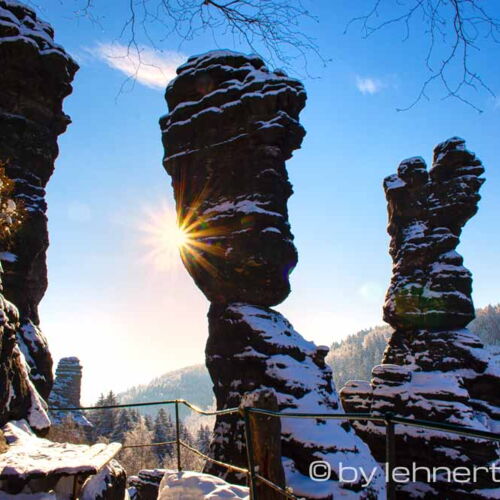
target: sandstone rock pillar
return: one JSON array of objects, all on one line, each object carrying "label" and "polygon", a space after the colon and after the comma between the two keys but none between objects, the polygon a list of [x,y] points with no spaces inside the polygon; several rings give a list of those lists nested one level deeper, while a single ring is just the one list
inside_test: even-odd
[{"label": "sandstone rock pillar", "polygon": [[54,424],[62,424],[68,417],[72,419],[75,424],[84,427],[91,427],[92,425],[87,419],[82,411],[75,410],[70,412],[62,411],[57,411],[57,408],[76,408],[80,407],[82,372],[82,368],[80,361],[77,357],[66,357],[60,359],[56,371],[56,378],[49,398],[48,403],[52,410],[50,413],[51,419]]},{"label": "sandstone rock pillar", "polygon": [[[367,411],[376,414],[392,412],[400,416],[463,425],[471,428],[496,432],[500,429],[500,372],[477,336],[465,328],[474,316],[471,273],[463,265],[463,258],[456,251],[463,225],[476,213],[484,169],[478,158],[466,149],[464,140],[454,137],[435,147],[432,168],[428,171],[421,157],[407,159],[399,165],[397,174],[386,177],[384,186],[388,202],[390,251],[393,261],[393,275],[384,306],[384,318],[395,330],[390,340],[381,365],[373,369],[371,383],[360,381],[349,382],[340,393],[346,411]],[[483,471],[500,458],[498,444],[437,431],[419,430],[397,425],[397,464],[409,468],[416,466],[457,468],[464,466],[474,478],[474,466],[483,468],[470,483],[450,481],[445,474],[440,474],[430,482],[426,471],[421,471],[415,482],[398,485],[398,498],[480,498],[494,498],[498,487],[491,472]],[[384,427],[358,422],[356,429],[369,445],[377,460],[384,460]]]},{"label": "sandstone rock pillar", "polygon": [[[288,218],[287,201],[292,192],[285,164],[305,136],[298,118],[307,98],[302,84],[279,71],[270,71],[260,58],[227,51],[216,51],[191,58],[177,70],[178,76],[169,85],[165,94],[170,113],[160,120],[165,151],[164,165],[172,180],[179,223],[187,235],[187,242],[181,250],[183,262],[196,283],[211,303],[208,315],[209,333],[206,349],[206,363],[213,381],[218,409],[240,406],[243,396],[268,388],[275,389],[279,409],[312,413],[341,411],[330,370],[324,360],[328,350],[303,339],[282,315],[270,308],[284,300],[290,292],[289,275],[298,261]],[[299,497],[328,499],[333,497],[373,498],[384,493],[383,477],[365,444],[356,436],[349,424],[331,420],[298,420],[283,418],[281,424],[282,461],[287,483]],[[239,415],[226,415],[217,418],[211,452],[217,459],[242,466],[247,465],[242,420]],[[368,487],[359,481],[339,482],[339,468],[342,461],[374,472],[374,479]],[[322,458],[332,470],[328,480],[321,484],[309,478],[309,465]],[[234,482],[246,479],[209,464],[205,470]]]},{"label": "sandstone rock pillar", "polygon": [[62,111],[62,101],[72,90],[71,83],[78,66],[54,40],[54,30],[36,15],[34,11],[16,1],[0,0],[0,130],[0,162],[5,163],[7,176],[14,181],[14,200],[24,207],[25,219],[8,251],[1,254],[4,268],[4,295],[17,306],[20,316],[20,325],[17,331],[17,340],[29,366],[32,380],[42,397],[47,399],[53,382],[52,363],[46,340],[39,327],[38,305],[47,287],[46,250],[49,245],[46,216],[45,187],[54,169],[54,162],[58,154],[57,137],[64,132],[70,120]]}]

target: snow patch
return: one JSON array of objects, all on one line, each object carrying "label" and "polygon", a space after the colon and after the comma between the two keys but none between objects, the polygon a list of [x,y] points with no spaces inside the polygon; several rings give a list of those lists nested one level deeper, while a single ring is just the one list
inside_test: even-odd
[{"label": "snow patch", "polygon": [[249,489],[246,487],[232,485],[217,477],[201,473],[185,471],[181,472],[167,471],[160,484],[158,500],[193,500],[240,499],[245,500],[249,499]]}]

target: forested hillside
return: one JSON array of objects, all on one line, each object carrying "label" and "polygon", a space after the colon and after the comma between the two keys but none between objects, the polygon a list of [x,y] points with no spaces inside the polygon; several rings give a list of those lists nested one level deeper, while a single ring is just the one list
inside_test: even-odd
[{"label": "forested hillside", "polygon": [[[133,387],[118,395],[120,402],[124,404],[134,402],[146,402],[176,399],[185,399],[203,409],[207,409],[213,404],[214,398],[211,381],[205,366],[203,365],[193,365],[176,371],[168,372],[146,384]],[[154,415],[158,412],[158,407],[146,407],[140,409],[141,413]],[[186,408],[181,407],[181,415],[186,416],[190,414]],[[172,414],[174,406],[166,407],[167,411]]]},{"label": "forested hillside", "polygon": [[339,389],[349,380],[357,379],[366,380],[370,380],[372,367],[380,363],[381,359],[392,330],[388,325],[383,325],[362,330],[349,336],[340,342],[334,342],[326,359],[327,363],[332,367],[335,385]]},{"label": "forested hillside", "polygon": [[[370,380],[372,367],[380,363],[386,344],[392,330],[387,324],[365,329],[350,335],[340,342],[334,342],[326,360],[332,368],[335,384],[340,389],[348,380],[359,379]],[[195,365],[161,375],[147,384],[134,387],[118,395],[119,400],[123,403],[138,402],[183,398],[204,409],[209,408],[214,402],[211,380],[204,365]],[[471,330],[478,334],[484,343],[489,345],[500,346],[500,304],[476,310],[476,319],[468,326]],[[142,408],[140,412],[155,415],[158,409],[155,407]],[[187,410],[182,409],[183,416],[188,416]]]},{"label": "forested hillside", "polygon": [[[51,427],[49,437],[52,441],[80,444],[119,442],[125,446],[118,456],[119,463],[126,469],[128,476],[138,473],[140,469],[165,468],[176,468],[176,463],[174,444],[165,444],[157,446],[149,446],[153,443],[163,443],[176,440],[176,423],[164,406],[154,406],[155,416],[141,414],[136,408],[113,408],[90,410],[85,414],[91,425],[83,427],[71,417],[59,420],[56,424]],[[211,437],[211,426],[208,421],[189,421],[185,419],[179,422],[179,434],[182,441],[206,454]],[[192,453],[184,451],[183,456],[183,466],[194,471],[202,470],[205,461]],[[119,401],[112,391],[105,395],[101,395],[95,406],[102,407],[117,405]]]},{"label": "forested hillside", "polygon": [[[334,342],[327,357],[327,361],[332,368],[334,380],[337,388],[341,388],[349,380],[370,380],[372,367],[380,364],[387,340],[392,330],[387,324],[376,327],[365,329],[347,337],[340,342]],[[500,304],[494,306],[490,305],[476,310],[476,318],[469,324],[468,328],[477,334],[485,345],[500,346]]]}]

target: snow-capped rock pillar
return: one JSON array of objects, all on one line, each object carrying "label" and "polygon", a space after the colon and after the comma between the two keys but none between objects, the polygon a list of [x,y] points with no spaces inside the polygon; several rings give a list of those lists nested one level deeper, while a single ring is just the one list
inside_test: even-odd
[{"label": "snow-capped rock pillar", "polygon": [[[500,428],[500,375],[477,336],[465,328],[474,316],[471,273],[463,265],[463,260],[456,250],[463,225],[476,213],[484,169],[478,158],[465,148],[463,139],[454,137],[435,147],[432,168],[428,171],[423,158],[409,158],[399,165],[397,174],[387,177],[384,182],[389,214],[390,253],[393,259],[393,275],[384,308],[384,319],[395,328],[381,364],[373,369],[371,383],[359,381],[349,382],[340,393],[346,411],[367,411],[377,414],[392,412],[400,416],[462,425],[476,429],[498,432]],[[500,457],[497,443],[440,432],[413,429],[398,424],[396,428],[398,442],[396,463],[412,470],[412,466],[441,467],[466,467],[474,478],[474,467],[489,467]],[[470,483],[449,481],[443,473],[434,481],[427,481],[427,471],[420,471],[417,481],[399,485],[398,498],[437,498],[497,498],[493,474],[482,471]],[[369,445],[378,461],[384,459],[384,428],[371,424],[356,424],[356,429]]]},{"label": "snow-capped rock pillar", "polygon": [[76,424],[83,427],[91,427],[92,424],[88,421],[83,411],[76,410],[71,412],[63,411],[57,411],[57,408],[76,408],[80,407],[82,372],[82,368],[80,361],[77,357],[66,357],[60,359],[56,370],[56,376],[52,390],[49,397],[48,403],[51,408],[50,416],[53,424],[61,424],[69,417]]},{"label": "snow-capped rock pillar", "polygon": [[25,215],[23,224],[8,252],[3,254],[4,276],[4,291],[6,298],[18,307],[20,315],[20,327],[17,332],[19,345],[29,365],[31,379],[44,399],[48,397],[52,384],[52,362],[46,340],[39,327],[38,305],[47,288],[46,251],[48,244],[45,192],[45,187],[54,169],[54,162],[58,154],[57,137],[64,132],[70,120],[62,111],[62,101],[73,90],[70,85],[78,66],[54,40],[54,33],[50,25],[40,20],[33,10],[16,1],[0,0],[0,131],[0,162],[6,162],[5,172],[14,182],[14,199],[24,207]]},{"label": "snow-capped rock pillar", "polygon": [[[298,261],[288,220],[287,201],[292,192],[284,162],[300,147],[305,131],[297,120],[306,100],[303,84],[279,71],[270,71],[260,58],[227,51],[216,51],[191,58],[177,70],[178,76],[167,86],[166,97],[170,113],[160,120],[165,151],[164,166],[172,178],[178,218],[189,238],[181,253],[186,268],[211,303],[206,358],[219,409],[238,407],[244,394],[267,388],[275,389],[279,409],[304,412],[341,411],[330,370],[324,361],[327,350],[303,339],[283,316],[269,308],[283,301],[290,292],[289,275]],[[299,496],[320,499],[339,495],[354,498],[374,498],[384,493],[382,474],[366,446],[355,434],[349,424],[336,421],[281,419],[282,461],[287,484]],[[227,415],[217,418],[211,450],[217,459],[241,466],[246,466],[243,421],[239,415]],[[351,482],[339,481],[342,462],[375,473],[368,487],[361,479]],[[332,470],[328,480],[319,484],[309,477],[310,463],[323,459]],[[241,483],[246,479],[209,464],[207,471]]]}]

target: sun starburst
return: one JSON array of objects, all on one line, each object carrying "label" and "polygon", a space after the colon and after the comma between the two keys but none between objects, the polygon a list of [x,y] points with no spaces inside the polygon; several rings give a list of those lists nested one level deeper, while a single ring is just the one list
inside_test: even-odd
[{"label": "sun starburst", "polygon": [[188,270],[196,267],[200,267],[213,276],[217,276],[217,264],[213,262],[214,258],[224,258],[225,250],[221,242],[233,229],[224,225],[212,225],[210,215],[200,215],[200,205],[207,197],[207,190],[203,189],[197,197],[191,203],[189,208],[184,210],[182,218],[177,215],[173,207],[164,202],[157,209],[148,208],[144,210],[144,215],[139,227],[144,234],[143,243],[149,248],[145,257],[149,262],[153,262],[156,268],[160,270],[170,270],[178,266],[182,259]]},{"label": "sun starburst", "polygon": [[188,244],[190,239],[185,227],[179,224],[177,218],[174,208],[164,203],[160,207],[154,209],[150,207],[144,209],[144,215],[139,226],[139,228],[143,234],[142,242],[148,249],[145,256],[147,260],[154,263],[155,267],[161,270],[169,270],[175,267],[180,263],[179,252]]}]

